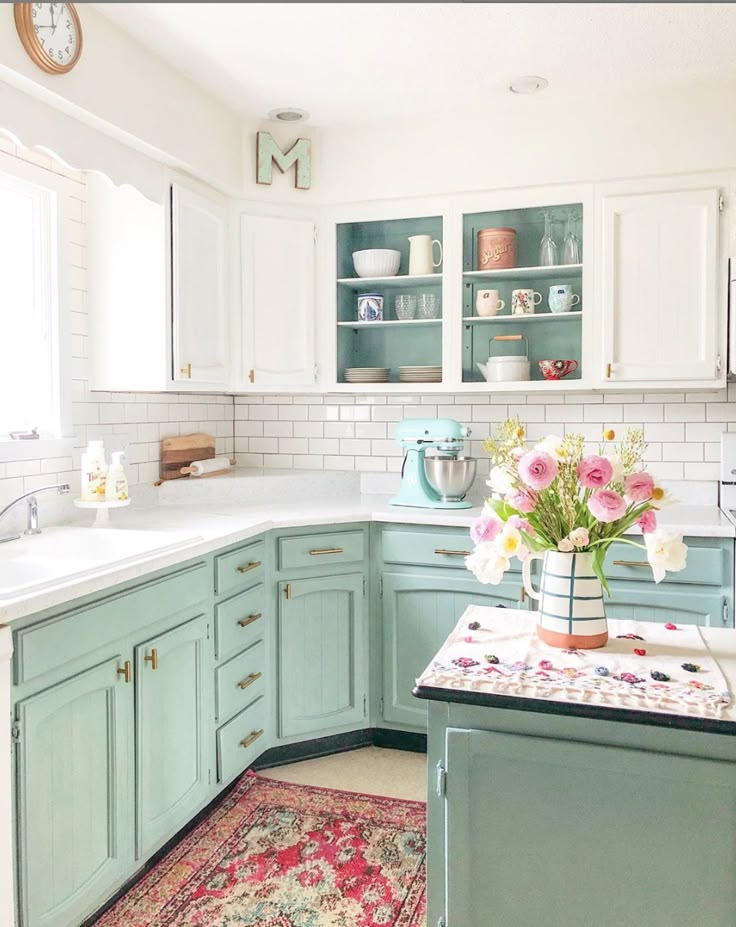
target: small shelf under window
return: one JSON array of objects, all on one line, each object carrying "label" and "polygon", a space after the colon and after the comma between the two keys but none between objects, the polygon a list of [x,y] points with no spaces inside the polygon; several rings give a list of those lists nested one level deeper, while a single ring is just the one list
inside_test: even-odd
[{"label": "small shelf under window", "polygon": [[527,280],[546,279],[565,277],[581,277],[583,264],[563,264],[561,265],[520,267],[478,271],[464,271],[463,278],[467,281],[474,281],[481,282],[486,280],[523,278]]}]

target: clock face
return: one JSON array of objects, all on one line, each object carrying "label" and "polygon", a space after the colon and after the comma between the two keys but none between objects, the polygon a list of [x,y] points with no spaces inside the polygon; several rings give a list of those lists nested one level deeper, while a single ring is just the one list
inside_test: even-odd
[{"label": "clock face", "polygon": [[62,74],[71,70],[79,59],[82,48],[83,36],[78,14],[73,3],[52,2],[42,3],[14,2],[13,7],[16,26],[21,41],[27,53],[36,64],[45,71],[52,74]]},{"label": "clock face", "polygon": [[32,3],[31,8],[31,18],[37,44],[42,54],[59,69],[67,68],[77,56],[80,36],[77,20],[66,3]]}]

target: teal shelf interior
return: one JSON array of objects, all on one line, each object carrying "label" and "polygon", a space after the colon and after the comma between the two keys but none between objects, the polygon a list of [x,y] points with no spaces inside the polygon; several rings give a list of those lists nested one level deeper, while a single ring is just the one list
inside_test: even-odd
[{"label": "teal shelf interior", "polygon": [[[402,253],[398,275],[407,274],[409,255],[409,236],[427,234],[442,242],[443,225],[441,216],[337,224],[337,279],[356,277],[352,256],[353,251],[377,248],[398,250]],[[437,272],[443,269],[439,266]]]},{"label": "teal shelf interior", "polygon": [[410,283],[411,278],[407,277],[407,286],[398,288],[394,286],[383,288],[379,285],[366,285],[365,289],[355,291],[345,286],[337,286],[337,315],[338,321],[355,321],[357,317],[358,296],[362,293],[376,293],[384,297],[384,305],[383,320],[395,320],[397,317],[395,309],[395,300],[397,295],[418,295],[424,293],[434,293],[440,308],[439,313],[441,317],[442,281],[439,275],[437,281],[422,284]]},{"label": "teal shelf interior", "polygon": [[[561,260],[564,239],[566,232],[566,219],[570,210],[582,218],[572,226],[582,246],[583,237],[582,230],[584,221],[583,206],[581,202],[547,207],[542,206],[509,210],[501,210],[470,214],[463,216],[463,271],[474,271],[479,269],[477,251],[477,232],[482,229],[498,227],[510,227],[517,231],[517,256],[516,263],[518,267],[536,267],[539,263],[539,246],[544,233],[544,210],[548,211],[553,219],[552,236],[557,245],[558,255]],[[524,282],[520,279],[519,286],[524,286]]]},{"label": "teal shelf interior", "polygon": [[391,367],[390,382],[399,382],[399,366],[442,365],[442,325],[432,326],[410,326],[398,328],[388,327],[352,329],[348,327],[337,329],[337,344],[338,380],[344,383],[344,370],[348,367]]},{"label": "teal shelf interior", "polygon": [[[498,313],[498,317],[511,315],[511,303],[512,291],[517,288],[526,287],[533,289],[541,294],[543,300],[535,309],[535,315],[550,314],[549,301],[550,284],[546,281],[530,281],[502,279],[495,279],[482,282],[465,280],[463,284],[463,317],[477,316],[476,301],[478,292],[491,289],[498,291],[499,297],[505,304],[504,309]],[[554,282],[555,286],[562,284],[571,286],[571,293],[580,296],[580,301],[572,308],[575,313],[583,310],[581,277],[579,272],[567,273],[561,272],[556,275]]]},{"label": "teal shelf interior", "polygon": [[[538,361],[546,359],[574,359],[580,363],[582,346],[582,318],[577,312],[573,321],[566,320],[559,324],[552,322],[540,325],[519,316],[518,324],[509,323],[502,326],[482,323],[464,323],[462,343],[463,357],[463,382],[483,382],[484,378],[476,366],[476,362],[485,363],[489,356],[499,356],[505,354],[524,354],[525,342],[496,342],[491,347],[490,342],[495,335],[521,334],[526,336],[529,348],[530,376],[532,381],[545,380],[538,367]],[[582,366],[578,370],[568,375],[565,380],[581,379]],[[550,382],[550,388],[554,387],[554,382]],[[520,386],[523,392],[523,381]]]}]

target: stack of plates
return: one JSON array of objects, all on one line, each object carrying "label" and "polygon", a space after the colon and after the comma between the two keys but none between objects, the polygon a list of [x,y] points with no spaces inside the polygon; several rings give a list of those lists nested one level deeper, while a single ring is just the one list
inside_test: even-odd
[{"label": "stack of plates", "polygon": [[381,368],[367,367],[365,368],[346,368],[345,373],[345,381],[348,383],[380,383],[389,382],[390,368]]},{"label": "stack of plates", "polygon": [[417,383],[442,382],[442,366],[404,366],[399,368],[399,378],[400,382],[415,382]]}]

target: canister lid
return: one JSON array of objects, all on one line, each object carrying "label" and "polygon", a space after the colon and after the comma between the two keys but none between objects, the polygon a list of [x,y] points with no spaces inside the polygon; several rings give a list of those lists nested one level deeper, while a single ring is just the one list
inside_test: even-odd
[{"label": "canister lid", "polygon": [[477,234],[480,235],[492,232],[503,232],[507,233],[516,234],[516,229],[508,227],[491,227],[493,228],[480,229]]}]

